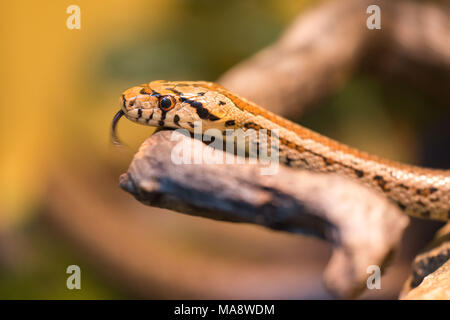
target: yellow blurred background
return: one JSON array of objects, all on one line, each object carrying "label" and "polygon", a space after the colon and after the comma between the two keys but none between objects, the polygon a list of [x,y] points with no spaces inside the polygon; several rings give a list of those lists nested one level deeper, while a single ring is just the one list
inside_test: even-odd
[{"label": "yellow blurred background", "polygon": [[[119,108],[119,95],[128,87],[155,79],[182,80],[214,80],[230,67],[273,42],[298,13],[316,2],[311,0],[241,0],[221,1],[193,0],[27,1],[2,1],[0,6],[1,62],[0,170],[0,298],[83,298],[238,297],[275,298],[328,297],[320,283],[321,274],[329,253],[328,246],[317,241],[274,232],[251,226],[235,225],[180,215],[142,206],[118,188],[118,176],[125,171],[137,147],[153,130],[123,120],[118,131],[131,150],[118,151],[109,144],[109,128],[113,115]],[[387,96],[397,108],[410,108],[409,117],[391,117],[385,92],[373,77],[361,74],[319,110],[307,115],[304,121],[319,131],[356,146],[364,145],[380,155],[417,163],[414,120],[428,101],[413,95],[408,88]],[[67,290],[65,268],[70,264],[82,265],[83,289],[78,292]],[[66,7],[76,3],[81,9],[81,30],[68,30]],[[392,297],[400,285],[399,281],[383,297]],[[261,283],[261,279],[275,276],[271,283]],[[243,271],[233,278],[234,269]]]},{"label": "yellow blurred background", "polygon": [[281,29],[308,1],[287,1],[281,5],[274,1],[233,1],[226,3],[215,1],[133,1],[76,1],[81,10],[81,30],[70,30],[65,26],[69,15],[65,10],[73,1],[24,1],[2,2],[1,34],[3,46],[1,53],[2,73],[2,93],[1,140],[3,153],[1,170],[4,174],[1,203],[5,206],[1,224],[6,227],[21,221],[32,205],[41,197],[46,183],[45,179],[57,156],[65,152],[74,152],[79,155],[85,143],[105,157],[108,150],[108,133],[111,116],[118,108],[118,97],[123,90],[135,84],[159,78],[170,79],[214,79],[233,64],[274,40]]}]

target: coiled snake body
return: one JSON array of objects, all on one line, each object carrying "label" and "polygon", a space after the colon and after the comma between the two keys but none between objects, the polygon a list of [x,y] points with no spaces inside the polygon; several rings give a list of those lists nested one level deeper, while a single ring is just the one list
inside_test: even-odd
[{"label": "coiled snake body", "polygon": [[408,214],[418,217],[441,220],[450,220],[450,171],[428,169],[399,163],[379,158],[349,147],[312,131],[270,112],[214,83],[201,81],[195,82],[186,82],[152,81],[152,82],[128,89],[122,94],[122,106],[113,121],[112,129],[113,139],[118,142],[115,132],[116,123],[123,115],[134,122],[151,126],[173,128],[183,128],[193,132],[195,122],[201,121],[203,131],[212,128],[218,129],[225,133],[226,129],[266,129],[270,133],[275,128],[279,138],[279,151],[280,161],[288,166],[322,172],[333,172],[347,176],[383,193]]}]

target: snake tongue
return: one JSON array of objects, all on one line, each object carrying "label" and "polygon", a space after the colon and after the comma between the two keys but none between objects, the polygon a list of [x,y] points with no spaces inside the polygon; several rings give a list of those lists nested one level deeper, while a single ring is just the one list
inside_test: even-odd
[{"label": "snake tongue", "polygon": [[111,140],[113,144],[118,145],[122,145],[122,144],[117,135],[116,130],[117,124],[121,117],[125,114],[123,110],[119,110],[114,117],[112,122],[111,129]]}]

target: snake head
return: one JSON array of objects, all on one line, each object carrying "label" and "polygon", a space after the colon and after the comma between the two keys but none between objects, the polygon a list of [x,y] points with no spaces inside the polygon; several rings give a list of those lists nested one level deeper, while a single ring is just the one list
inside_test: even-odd
[{"label": "snake head", "polygon": [[186,129],[191,132],[200,124],[203,132],[208,129],[212,128],[220,130],[231,129],[235,123],[235,111],[232,100],[221,92],[226,90],[213,83],[201,81],[193,82],[170,82],[159,80],[133,87],[125,91],[121,97],[121,110],[117,113],[112,125],[112,133],[113,141],[119,143],[115,132],[115,128],[119,119],[123,116],[132,121],[145,125],[177,129],[178,128]]}]

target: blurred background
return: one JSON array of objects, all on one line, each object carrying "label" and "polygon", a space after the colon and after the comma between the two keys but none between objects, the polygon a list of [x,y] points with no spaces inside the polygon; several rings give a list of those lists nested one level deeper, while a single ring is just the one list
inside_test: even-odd
[{"label": "blurred background", "polygon": [[[109,143],[109,127],[113,116],[119,109],[119,96],[126,88],[156,79],[177,80],[215,80],[228,69],[276,40],[297,14],[315,5],[314,0],[232,0],[224,1],[190,0],[30,1],[3,1],[0,5],[1,63],[0,173],[0,299],[204,298],[330,298],[321,281],[322,273],[330,254],[329,245],[316,239],[267,230],[261,227],[218,222],[144,206],[118,187],[118,177],[125,171],[140,143],[152,133],[152,129],[123,120],[119,126],[120,137],[130,146],[130,150],[117,150]],[[385,157],[410,163],[441,167],[449,166],[449,112],[430,96],[400,83],[383,82],[368,72],[361,71],[338,92],[301,118],[302,124],[348,144]],[[382,290],[364,293],[363,298],[395,298],[408,275],[411,259],[428,241],[439,224],[422,220],[419,226],[414,220],[406,236],[406,243],[385,275]],[[73,264],[80,266],[82,290],[66,289],[66,267]],[[68,30],[66,7],[76,3],[81,9],[81,30]]]}]

